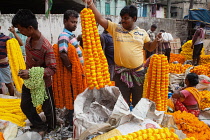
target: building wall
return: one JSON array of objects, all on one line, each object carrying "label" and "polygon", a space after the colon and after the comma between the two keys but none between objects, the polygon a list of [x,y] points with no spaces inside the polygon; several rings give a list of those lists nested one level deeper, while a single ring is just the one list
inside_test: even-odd
[{"label": "building wall", "polygon": [[[156,24],[158,26],[157,31],[163,29],[167,32],[171,33],[175,39],[176,38],[179,37],[184,39],[185,37],[185,33],[187,33],[187,29],[184,27],[188,27],[187,26],[186,22],[181,22],[182,20],[179,21],[179,24],[175,24],[177,23],[177,20],[173,19],[157,18],[141,17],[139,18],[138,19],[136,25],[143,29],[148,30],[152,24]],[[57,43],[57,39],[60,33],[62,32],[63,28],[63,15],[61,14],[52,14],[51,16],[51,20],[45,18],[45,15],[41,14],[37,14],[39,15],[36,15],[39,25],[39,29],[42,33],[52,44]],[[4,33],[5,35],[9,35],[9,31],[8,30],[9,26],[11,26],[11,22],[13,15],[9,14],[3,14],[1,15],[0,16],[0,23],[1,29],[0,31]],[[77,37],[80,33],[81,35],[81,27],[80,18],[79,20],[77,30],[74,32]],[[113,22],[117,23],[121,20],[120,16],[106,16],[109,17],[113,20]],[[101,33],[104,29],[100,26],[99,27],[99,32]]]},{"label": "building wall", "polygon": [[159,8],[160,9],[156,11],[156,18],[165,18],[164,15],[164,8],[162,6]]},{"label": "building wall", "polygon": [[104,14],[105,16],[105,5],[106,1],[108,3],[110,3],[110,15],[119,15],[121,10],[125,5],[126,7],[126,1],[124,0],[115,0],[117,1],[113,0],[100,0],[96,2],[97,6],[97,8],[103,16]]},{"label": "building wall", "polygon": [[[172,6],[180,7],[180,10],[178,10],[180,15],[180,13],[184,13],[182,15],[182,18],[184,18],[184,16],[188,15],[189,11],[188,13],[189,9],[189,7],[190,3],[188,2],[182,2],[184,3],[172,4]],[[202,8],[207,9],[207,4],[205,3],[199,4],[195,3],[193,6],[193,9],[198,8]]]}]

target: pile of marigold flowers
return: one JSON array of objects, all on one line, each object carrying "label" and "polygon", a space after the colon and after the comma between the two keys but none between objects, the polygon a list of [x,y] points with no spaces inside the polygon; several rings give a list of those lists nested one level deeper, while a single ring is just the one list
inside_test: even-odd
[{"label": "pile of marigold flowers", "polygon": [[197,140],[210,140],[210,127],[209,129],[208,125],[201,121],[194,115],[190,113],[184,112],[186,111],[180,112],[182,111],[177,111],[173,113],[167,113],[173,116],[176,124],[179,130],[182,130],[187,136],[188,137],[193,137]]},{"label": "pile of marigold flowers", "polygon": [[170,53],[170,63],[177,61],[182,64],[184,63],[186,59],[183,55],[179,54]]},{"label": "pile of marigold flowers", "polygon": [[195,73],[198,75],[203,75],[210,76],[210,64],[206,64],[204,65],[200,65],[196,66],[192,69],[191,70],[190,72]]},{"label": "pile of marigold flowers", "polygon": [[19,45],[18,41],[15,39],[13,38],[9,40],[6,43],[7,53],[9,61],[10,68],[12,76],[12,78],[14,82],[16,89],[19,93],[22,93],[22,86],[24,82],[23,83],[23,79],[18,76],[19,69],[20,70],[25,70],[26,68],[26,67],[22,53],[22,52]]},{"label": "pile of marigold flowers", "polygon": [[0,140],[5,140],[2,132],[0,132]]},{"label": "pile of marigold flowers", "polygon": [[87,83],[88,87],[91,89],[95,88],[98,89],[105,87],[105,85],[112,85],[111,81],[110,80],[110,75],[108,69],[108,65],[107,60],[105,56],[101,46],[100,37],[96,23],[95,16],[92,11],[92,10],[88,8],[84,8],[81,12],[81,19],[82,31],[82,35],[84,51],[86,71]]},{"label": "pile of marigold flowers", "polygon": [[171,73],[180,74],[185,73],[185,71],[189,68],[193,66],[189,64],[187,64],[184,65],[180,63],[176,64],[170,63],[169,66],[169,72]]},{"label": "pile of marigold flowers", "polygon": [[108,140],[179,140],[178,136],[167,128],[158,129],[148,128],[150,129],[146,129],[140,130],[136,132],[131,133],[127,135],[117,136],[107,139]]},{"label": "pile of marigold flowers", "polygon": [[200,59],[199,64],[201,65],[210,63],[210,55],[200,55]]},{"label": "pile of marigold flowers", "polygon": [[200,108],[203,110],[203,109],[208,108],[210,107],[210,91],[204,90],[206,91],[201,91],[199,92],[201,96],[201,104]]},{"label": "pile of marigold flowers", "polygon": [[156,109],[160,111],[166,111],[167,109],[168,90],[169,80],[169,65],[167,59],[168,58],[164,55],[160,55],[154,54],[156,55],[153,55],[150,61],[149,67],[147,73],[145,77],[144,86],[143,97],[146,98],[147,98],[155,102],[156,104]]},{"label": "pile of marigold flowers", "polygon": [[[186,58],[186,60],[192,60],[193,50],[192,48],[191,50],[192,44],[192,40],[187,41],[185,44],[183,44],[181,48],[182,48],[182,50],[180,54]],[[201,52],[202,55],[206,54],[204,52],[204,47]]]}]

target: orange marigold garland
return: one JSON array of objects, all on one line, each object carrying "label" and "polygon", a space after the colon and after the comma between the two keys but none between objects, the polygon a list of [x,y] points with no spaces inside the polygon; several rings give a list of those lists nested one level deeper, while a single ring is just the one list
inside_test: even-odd
[{"label": "orange marigold garland", "polygon": [[167,57],[163,55],[155,55],[157,54],[153,55],[150,61],[150,63],[145,79],[144,86],[144,90],[143,97],[146,98],[147,98],[155,102],[157,110],[162,111],[166,111],[167,107],[168,86],[169,84],[169,66],[167,61]]},{"label": "orange marigold garland", "polygon": [[55,102],[56,107],[59,108],[63,108],[64,106],[68,109],[73,109],[73,102],[76,98],[76,96],[84,91],[87,86],[86,85],[86,77],[84,77],[84,66],[80,63],[76,50],[74,46],[70,44],[68,44],[68,56],[70,61],[72,65],[72,72],[68,71],[64,65],[63,65],[61,60],[60,57],[59,49],[57,44],[56,43],[53,47],[56,59],[57,65],[57,70],[53,77],[53,87]]},{"label": "orange marigold garland", "polygon": [[81,12],[81,19],[82,31],[83,45],[85,53],[85,64],[86,68],[87,84],[90,89],[92,89],[95,87],[98,89],[105,87],[105,85],[112,85],[112,84],[110,80],[110,75],[108,69],[108,64],[105,56],[102,49],[101,45],[100,38],[97,27],[94,14],[93,13],[91,9],[84,8]]}]

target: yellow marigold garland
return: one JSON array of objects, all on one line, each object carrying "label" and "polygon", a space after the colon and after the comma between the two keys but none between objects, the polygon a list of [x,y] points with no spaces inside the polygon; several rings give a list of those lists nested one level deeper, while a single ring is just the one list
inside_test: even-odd
[{"label": "yellow marigold garland", "polygon": [[102,49],[101,43],[100,40],[100,36],[98,32],[98,29],[96,24],[95,17],[91,9],[87,8],[84,8],[81,12],[81,16],[82,34],[83,44],[85,56],[86,75],[87,77],[87,84],[90,89],[92,89],[95,87],[98,89],[102,88],[106,85],[112,85],[111,81],[110,80],[110,75],[108,69],[108,65],[107,60]]},{"label": "yellow marigold garland", "polygon": [[19,93],[22,93],[23,78],[22,80],[18,75],[19,70],[25,70],[26,68],[26,67],[23,57],[22,52],[17,40],[13,38],[9,40],[6,43],[7,52],[9,61],[10,69],[12,74],[12,78],[14,82],[16,88]]},{"label": "yellow marigold garland", "polygon": [[201,121],[194,115],[190,113],[184,112],[186,111],[180,112],[182,111],[177,111],[173,113],[167,113],[173,116],[175,120],[175,122],[179,130],[182,130],[187,136],[188,137],[193,137],[197,140],[210,140],[210,127],[209,129],[208,125]]},{"label": "yellow marigold garland", "polygon": [[17,125],[22,127],[25,126],[25,120],[27,119],[25,115],[23,113],[20,107],[20,101],[22,100],[18,99],[6,99],[0,98],[0,120],[4,120],[11,121],[13,123],[17,124]]},{"label": "yellow marigold garland", "polygon": [[[184,56],[186,59],[187,60],[192,60],[193,50],[194,49],[191,49],[192,44],[192,40],[187,41],[185,44],[183,44],[181,48],[182,48],[182,50],[180,54]],[[204,47],[201,52],[202,55],[206,54],[204,52]]]},{"label": "yellow marigold garland", "polygon": [[148,70],[146,75],[144,84],[143,97],[146,98],[147,98],[155,102],[156,104],[156,109],[160,111],[166,111],[167,109],[168,88],[169,82],[169,65],[167,61],[167,57],[164,55],[156,55],[156,54],[152,56]]},{"label": "yellow marigold garland", "polygon": [[116,136],[108,139],[106,140],[179,140],[178,136],[174,133],[172,132],[167,128],[158,129],[148,128],[150,129],[146,129],[140,130],[136,132],[131,133],[127,135]]}]

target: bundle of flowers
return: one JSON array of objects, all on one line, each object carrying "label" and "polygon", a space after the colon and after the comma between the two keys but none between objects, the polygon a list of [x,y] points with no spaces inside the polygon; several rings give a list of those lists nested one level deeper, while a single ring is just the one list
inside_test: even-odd
[{"label": "bundle of flowers", "polygon": [[184,56],[180,54],[176,54],[170,53],[170,63],[177,61],[182,64],[185,62],[186,58]]}]

